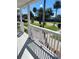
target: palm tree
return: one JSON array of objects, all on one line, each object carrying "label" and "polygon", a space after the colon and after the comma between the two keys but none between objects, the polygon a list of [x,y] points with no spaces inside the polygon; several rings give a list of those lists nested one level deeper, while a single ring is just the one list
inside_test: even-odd
[{"label": "palm tree", "polygon": [[35,13],[37,12],[37,8],[35,6],[33,9],[34,14]]},{"label": "palm tree", "polygon": [[36,15],[37,13],[37,17],[36,17],[39,22],[41,28],[41,24],[43,16],[43,8],[42,7],[37,10],[35,6],[33,9],[33,11]]},{"label": "palm tree", "polygon": [[[36,6],[35,8],[34,6],[33,11],[36,15],[37,10]],[[34,16],[32,12],[31,11],[31,15],[33,15],[32,22],[33,24],[34,22],[35,17]]]},{"label": "palm tree", "polygon": [[31,10],[30,13],[31,23],[34,23],[34,15]]},{"label": "palm tree", "polygon": [[43,18],[43,8],[41,7],[38,11],[38,18],[40,26],[41,28],[41,22]]},{"label": "palm tree", "polygon": [[56,9],[56,15],[57,17],[57,12],[60,7],[61,9],[61,2],[60,1],[56,1],[54,5],[54,9]]},{"label": "palm tree", "polygon": [[46,9],[45,14],[45,19],[48,18],[46,19],[51,18],[49,17],[54,15],[54,13],[53,13],[51,8],[47,8],[49,9]]}]

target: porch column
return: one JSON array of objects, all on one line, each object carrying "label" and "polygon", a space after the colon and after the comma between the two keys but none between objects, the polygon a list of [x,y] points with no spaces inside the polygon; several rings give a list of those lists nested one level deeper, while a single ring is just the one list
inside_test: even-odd
[{"label": "porch column", "polygon": [[29,38],[31,38],[31,34],[30,27],[30,4],[28,4],[27,8],[28,6],[27,10],[28,8],[28,32]]},{"label": "porch column", "polygon": [[22,21],[22,11],[20,7],[20,28],[23,33],[24,31],[24,23]]}]

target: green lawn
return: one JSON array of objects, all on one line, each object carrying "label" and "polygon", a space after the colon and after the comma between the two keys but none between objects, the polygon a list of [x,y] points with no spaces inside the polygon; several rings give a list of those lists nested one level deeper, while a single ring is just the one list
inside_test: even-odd
[{"label": "green lawn", "polygon": [[[56,31],[60,29],[54,25],[54,23],[57,24],[59,24],[59,22],[46,22],[45,26],[43,27],[45,28]],[[39,22],[38,21],[34,21],[34,23],[32,23],[33,25],[40,26]],[[42,22],[41,27],[43,24]]]},{"label": "green lawn", "polygon": [[24,26],[28,27],[26,26],[28,26],[28,22],[24,22]]}]

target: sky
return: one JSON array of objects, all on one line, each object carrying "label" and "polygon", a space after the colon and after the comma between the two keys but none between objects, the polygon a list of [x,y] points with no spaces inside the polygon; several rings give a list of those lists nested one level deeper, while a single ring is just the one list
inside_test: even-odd
[{"label": "sky", "polygon": [[[30,10],[32,11],[35,6],[38,10],[40,7],[43,7],[44,0],[39,0],[41,1],[31,4],[30,5]],[[46,0],[46,8],[52,8],[52,9],[55,15],[55,8],[54,10],[53,6],[55,2],[56,1],[58,0]],[[22,7],[22,12],[23,14],[27,14],[27,6],[23,8]],[[61,14],[61,9],[58,9],[58,12],[56,13]]]}]

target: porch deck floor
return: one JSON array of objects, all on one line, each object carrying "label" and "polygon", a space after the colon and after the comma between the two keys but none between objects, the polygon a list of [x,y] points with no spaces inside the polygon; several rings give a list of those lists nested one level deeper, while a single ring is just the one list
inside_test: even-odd
[{"label": "porch deck floor", "polygon": [[[34,42],[33,40],[29,39],[28,40],[28,36],[25,32],[19,39],[18,37],[18,54],[17,59],[28,59],[26,58],[31,59],[57,59],[57,58],[52,56],[48,53],[45,51]],[[51,57],[50,58],[50,56],[51,56]]]}]

